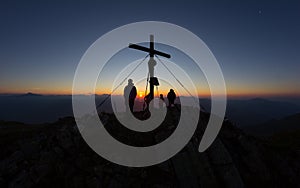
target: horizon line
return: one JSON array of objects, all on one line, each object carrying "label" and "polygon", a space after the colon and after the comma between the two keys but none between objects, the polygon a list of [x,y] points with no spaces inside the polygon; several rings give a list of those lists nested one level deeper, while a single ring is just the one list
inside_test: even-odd
[{"label": "horizon line", "polygon": [[[226,98],[263,98],[268,97],[266,98],[279,97],[296,98],[300,98],[300,94],[290,93],[286,94],[282,93],[271,93],[269,94],[227,94]],[[21,95],[32,94],[46,96],[71,96],[73,95],[72,93],[45,93],[27,92],[0,92],[0,95]],[[75,95],[80,96],[78,95],[86,96],[99,95],[97,96],[106,95],[110,95],[110,94],[106,93],[99,94],[99,93],[92,94],[88,93],[77,93],[79,94],[74,94]],[[198,98],[211,98],[211,95],[198,95]],[[118,96],[123,96],[122,94],[112,94],[111,95]],[[187,95],[183,95],[180,97],[192,97],[188,95]],[[214,95],[217,97],[220,95]],[[141,98],[139,97],[137,96],[137,98]]]}]

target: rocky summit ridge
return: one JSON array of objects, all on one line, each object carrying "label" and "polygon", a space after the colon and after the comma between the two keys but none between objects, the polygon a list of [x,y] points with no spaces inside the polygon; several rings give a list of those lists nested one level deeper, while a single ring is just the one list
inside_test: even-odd
[{"label": "rocky summit ridge", "polygon": [[[233,188],[248,187],[299,187],[300,167],[299,152],[284,148],[278,148],[265,141],[246,134],[235,126],[229,120],[225,120],[217,138],[205,152],[201,153],[197,151],[202,135],[210,115],[206,113],[201,113],[198,127],[194,135],[185,148],[170,159],[160,164],[142,168],[131,168],[118,165],[110,162],[97,155],[85,142],[82,138],[75,123],[74,118],[70,117],[63,118],[54,123],[39,125],[27,125],[14,122],[0,122],[1,133],[0,176],[0,187],[145,187],[229,187]],[[109,132],[122,141],[133,145],[144,141],[146,145],[161,141],[163,137],[168,137],[177,126],[172,125],[179,119],[175,119],[180,115],[174,108],[167,112],[168,125],[164,128],[159,129],[151,135],[143,135],[127,132],[118,125],[119,123],[114,115],[105,113],[100,114],[100,118]],[[132,144],[129,138],[133,138]],[[149,138],[144,140],[141,138]]]}]

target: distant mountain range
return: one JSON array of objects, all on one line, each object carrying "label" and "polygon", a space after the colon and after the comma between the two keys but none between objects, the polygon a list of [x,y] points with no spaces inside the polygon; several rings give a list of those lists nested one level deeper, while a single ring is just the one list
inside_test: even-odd
[{"label": "distant mountain range", "polygon": [[[275,101],[266,99],[258,98],[247,100],[237,100],[231,99],[227,101],[226,116],[231,120],[236,123],[237,127],[255,126],[274,119],[280,119],[293,114],[300,113],[300,105],[295,104],[290,102],[280,101]],[[200,99],[200,103],[210,112],[210,100],[206,99]]]},{"label": "distant mountain range", "polygon": [[[43,123],[56,121],[59,117],[73,116],[72,103],[72,95],[42,95],[30,92],[25,94],[5,95],[0,95],[0,120],[13,121],[18,121],[28,123]],[[247,100],[240,100],[230,99],[227,103],[226,116],[239,127],[242,128],[249,126],[256,126],[272,120],[278,120],[292,114],[300,113],[300,105],[289,102],[276,101],[258,98]],[[118,106],[118,102],[111,103],[109,99],[101,106],[101,111],[112,112],[112,106]],[[210,100],[206,99],[200,99],[200,103],[209,113],[210,109]],[[96,105],[102,102],[108,95],[96,95]],[[136,112],[142,110],[142,100],[137,100],[135,108]],[[78,95],[80,99],[84,100],[89,98],[92,96]],[[123,99],[121,95],[118,100]]]},{"label": "distant mountain range", "polygon": [[300,113],[296,113],[298,114],[291,115],[278,120],[274,119],[266,122],[265,123],[254,126],[250,126],[245,128],[246,131],[256,135],[271,135],[284,132],[288,132],[298,130],[300,131]]}]

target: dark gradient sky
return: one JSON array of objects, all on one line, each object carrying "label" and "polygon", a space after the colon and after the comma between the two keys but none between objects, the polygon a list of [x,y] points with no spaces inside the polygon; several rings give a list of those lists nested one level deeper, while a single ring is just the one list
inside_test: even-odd
[{"label": "dark gradient sky", "polygon": [[1,1],[0,10],[0,21],[1,25],[0,34],[0,93],[21,93],[29,91],[39,93],[71,93],[72,81],[76,67],[81,57],[90,45],[103,34],[119,26],[133,22],[150,20],[170,22],[186,28],[200,37],[208,46],[216,57],[223,71],[229,94],[234,95],[300,95],[300,84],[299,80],[300,66],[300,21],[300,1],[294,1],[208,1],[151,1],[151,3],[144,1],[47,1]]}]

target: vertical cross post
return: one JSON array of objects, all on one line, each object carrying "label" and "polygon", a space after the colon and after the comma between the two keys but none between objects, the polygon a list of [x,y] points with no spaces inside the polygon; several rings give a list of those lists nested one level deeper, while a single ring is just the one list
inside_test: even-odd
[{"label": "vertical cross post", "polygon": [[158,85],[158,81],[156,77],[154,77],[154,68],[156,65],[157,64],[155,60],[154,59],[154,55],[159,55],[168,58],[172,57],[170,55],[163,52],[158,51],[154,49],[154,36],[152,35],[150,35],[150,42],[149,48],[135,44],[129,44],[129,48],[131,48],[139,50],[146,52],[148,52],[150,57],[148,63],[148,67],[150,79],[150,92],[147,96],[148,100],[147,98],[148,104],[154,97],[154,86],[157,85]]},{"label": "vertical cross post", "polygon": [[153,59],[154,55],[154,35],[150,35],[150,59],[152,57]]},{"label": "vertical cross post", "polygon": [[150,86],[149,101],[151,101],[154,97],[154,68],[155,67],[157,63],[154,58],[154,36],[152,35],[150,35],[150,58],[148,62],[148,66],[150,77]]}]

